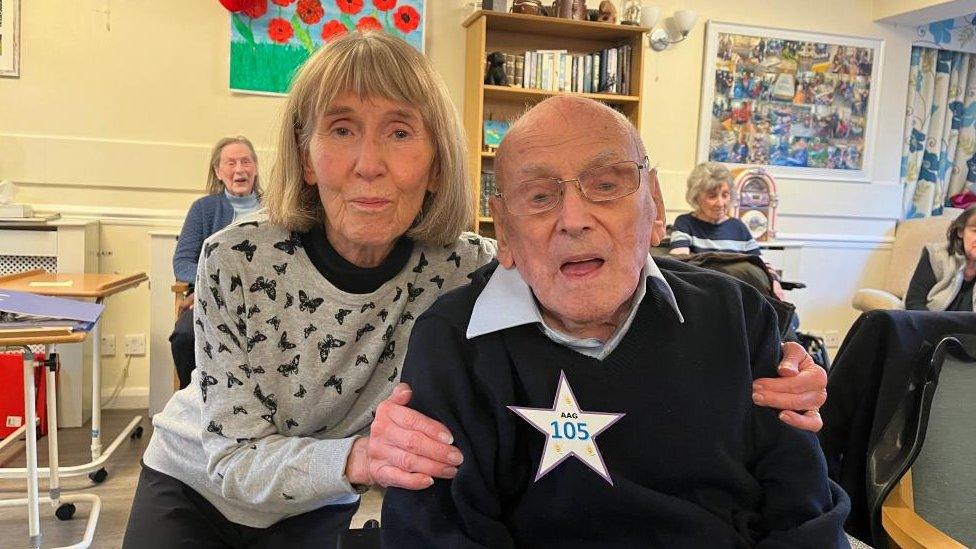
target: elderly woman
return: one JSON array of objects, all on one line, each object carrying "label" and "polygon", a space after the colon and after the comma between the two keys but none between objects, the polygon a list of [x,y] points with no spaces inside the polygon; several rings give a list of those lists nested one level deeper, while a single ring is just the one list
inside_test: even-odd
[{"label": "elderly woman", "polygon": [[952,223],[947,231],[947,243],[936,243],[928,244],[924,247],[919,261],[906,293],[905,300],[906,309],[913,310],[952,311],[976,311],[976,303],[973,298],[973,290],[976,279],[976,206],[972,206],[962,212]]},{"label": "elderly woman", "polygon": [[170,338],[172,353],[181,389],[189,385],[191,372],[195,367],[193,321],[193,289],[199,258],[205,239],[228,225],[237,218],[257,210],[260,191],[257,160],[253,145],[243,136],[221,138],[213,147],[208,170],[207,195],[195,201],[188,212],[178,240],[173,260],[173,267],[176,280],[189,284],[190,288],[181,304],[177,322]]},{"label": "elderly woman", "polygon": [[[728,215],[733,200],[732,175],[724,165],[716,162],[706,162],[696,166],[689,176],[687,182],[686,200],[695,209],[692,213],[679,215],[674,221],[670,245],[671,254],[680,255],[707,252],[730,252],[760,256],[761,252],[758,244],[742,221]],[[767,265],[774,278],[773,291],[779,299],[784,299],[783,290],[773,269]]]},{"label": "elderly woman", "polygon": [[[473,207],[467,182],[463,133],[444,84],[426,59],[404,42],[381,33],[347,35],[316,52],[299,71],[287,100],[265,211],[235,223],[205,242],[196,303],[197,357],[201,364],[188,388],[178,392],[154,419],[155,430],[147,450],[123,546],[136,547],[333,547],[358,506],[359,497],[372,483],[415,489],[428,488],[435,478],[453,478],[463,459],[446,427],[408,408],[410,387],[397,384],[412,323],[438,296],[467,283],[469,274],[494,258],[495,242],[461,231],[470,224]],[[789,409],[781,413],[784,422],[814,431],[822,424],[814,411],[802,416],[791,410],[814,409],[822,403],[825,374],[794,348],[781,366],[782,378],[757,381],[756,392],[767,406]]]}]

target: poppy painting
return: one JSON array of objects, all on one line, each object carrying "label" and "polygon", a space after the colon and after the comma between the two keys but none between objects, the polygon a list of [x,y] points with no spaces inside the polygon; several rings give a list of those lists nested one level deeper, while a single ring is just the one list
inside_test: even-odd
[{"label": "poppy painting", "polygon": [[379,31],[388,33],[403,39],[420,51],[424,49],[424,0],[233,0],[241,5],[239,11],[231,12],[230,73],[230,89],[240,92],[267,94],[286,94],[296,70],[322,45],[351,32]]}]

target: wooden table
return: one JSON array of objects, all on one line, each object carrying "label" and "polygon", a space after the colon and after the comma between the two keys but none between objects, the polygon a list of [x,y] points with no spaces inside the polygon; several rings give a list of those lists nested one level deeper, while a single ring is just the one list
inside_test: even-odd
[{"label": "wooden table", "polygon": [[[24,476],[27,481],[27,498],[0,500],[0,507],[28,506],[28,548],[41,548],[40,515],[40,503],[50,503],[59,519],[66,520],[72,517],[75,511],[75,502],[88,502],[93,506],[87,520],[84,539],[73,547],[88,548],[92,541],[101,506],[101,500],[97,495],[89,494],[61,495],[59,480],[57,432],[57,394],[55,381],[56,365],[49,347],[54,344],[83,342],[87,334],[59,328],[38,328],[34,329],[0,329],[0,348],[22,348],[24,364],[23,371],[25,422],[21,427],[4,440],[4,444],[17,439],[22,433],[26,435],[27,465],[22,475],[14,475],[5,470],[6,476]],[[47,399],[49,448],[49,496],[39,498],[39,469],[37,459],[37,421],[35,393],[34,370],[38,365],[28,345],[45,345],[46,362],[39,367],[48,367],[45,390]]]},{"label": "wooden table", "polygon": [[[93,274],[48,273],[42,270],[34,270],[0,277],[0,288],[55,297],[93,299],[100,304],[107,297],[137,286],[149,278],[144,272],[132,274]],[[92,330],[92,394],[91,449],[92,461],[81,465],[62,468],[62,476],[69,477],[87,473],[93,482],[100,483],[108,477],[103,465],[126,436],[141,436],[141,416],[135,416],[126,427],[109,446],[103,455],[101,439],[101,386],[100,322],[96,322]],[[42,476],[48,472],[45,467],[39,470]]]}]

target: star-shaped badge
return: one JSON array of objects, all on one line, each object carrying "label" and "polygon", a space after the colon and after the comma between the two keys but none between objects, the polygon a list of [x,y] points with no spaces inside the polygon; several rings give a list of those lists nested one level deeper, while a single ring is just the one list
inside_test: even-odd
[{"label": "star-shaped badge", "polygon": [[564,373],[561,371],[553,406],[551,409],[508,406],[508,408],[520,416],[538,430],[546,435],[546,443],[535,482],[570,456],[574,456],[592,469],[613,486],[612,481],[594,438],[626,414],[620,413],[590,412],[581,411]]}]

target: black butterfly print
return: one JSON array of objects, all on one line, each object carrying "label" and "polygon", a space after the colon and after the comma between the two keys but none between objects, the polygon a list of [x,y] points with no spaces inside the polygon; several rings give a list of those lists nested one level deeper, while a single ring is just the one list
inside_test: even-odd
[{"label": "black butterfly print", "polygon": [[259,384],[257,384],[253,392],[254,396],[261,402],[264,407],[270,411],[273,416],[277,411],[277,401],[274,394],[265,395],[262,391]]},{"label": "black butterfly print", "polygon": [[395,341],[389,341],[380,356],[378,360],[378,364],[382,364],[386,360],[395,358]]},{"label": "black butterfly print", "polygon": [[413,320],[414,316],[408,311],[400,315],[399,322],[401,325],[405,323],[409,320]]},{"label": "black butterfly print", "polygon": [[247,364],[242,364],[237,367],[242,370],[245,374],[248,380],[250,378],[252,373],[256,375],[265,373],[265,370],[260,365],[254,368],[250,368]]},{"label": "black butterfly print", "polygon": [[[283,492],[282,495],[285,500],[293,500],[295,499],[294,496],[288,495],[288,494]],[[290,420],[288,421],[294,421],[292,420],[288,419]]]},{"label": "black butterfly print", "polygon": [[469,244],[476,245],[480,245],[480,239],[476,237],[469,237],[468,240]]},{"label": "black butterfly print", "polygon": [[222,342],[220,342],[218,346],[217,352],[219,353],[224,352],[230,353],[232,351]]},{"label": "black butterfly print", "polygon": [[250,221],[248,222],[244,222],[239,224],[240,227],[247,227],[249,226],[258,227],[258,222],[254,221]]},{"label": "black butterfly print", "polygon": [[310,299],[304,290],[299,290],[299,309],[303,311],[307,310],[309,313],[314,314],[319,306],[324,302],[323,298]]},{"label": "black butterfly print", "polygon": [[[269,413],[271,414],[264,414],[260,417],[269,423],[274,424],[274,413]],[[252,450],[256,448],[252,446]]]},{"label": "black butterfly print", "polygon": [[243,337],[246,337],[246,330],[247,326],[243,319],[238,318],[234,321],[239,334]]},{"label": "black butterfly print", "polygon": [[286,299],[284,307],[286,309],[290,307],[293,304],[294,298],[291,294],[286,292]]},{"label": "black butterfly print", "polygon": [[361,328],[357,330],[356,341],[358,342],[363,335],[367,333],[375,330],[374,326],[368,323]]},{"label": "black butterfly print", "polygon": [[234,406],[233,409],[233,413],[234,415],[243,414],[247,415],[248,413],[246,409],[242,406]]},{"label": "black butterfly print", "polygon": [[327,334],[326,339],[319,342],[318,347],[321,362],[325,362],[329,355],[331,349],[341,347],[345,345],[345,341],[335,339],[331,334]]},{"label": "black butterfly print", "polygon": [[325,382],[324,387],[334,387],[338,395],[342,395],[342,384],[343,378],[337,378],[333,375]]},{"label": "black butterfly print", "polygon": [[200,298],[198,301],[205,315],[206,313],[207,315],[207,310],[208,304],[204,299]]},{"label": "black butterfly print", "polygon": [[385,308],[378,313],[378,317],[384,322],[387,320],[388,312]]},{"label": "black butterfly print", "polygon": [[407,284],[408,298],[408,302],[412,302],[420,295],[424,292],[424,288],[420,287],[414,287],[413,284],[408,282]]},{"label": "black butterfly print", "polygon": [[209,341],[205,341],[203,348],[204,352],[207,354],[208,358],[213,358],[212,352],[213,348],[210,342]]},{"label": "black butterfly print", "polygon": [[358,355],[356,361],[355,366],[365,363],[365,364],[369,364],[368,358],[364,355]]},{"label": "black butterfly print", "polygon": [[236,288],[244,286],[243,285],[240,276],[236,275],[232,275],[231,280],[231,285],[230,290],[231,292],[235,291]]},{"label": "black butterfly print", "polygon": [[[391,375],[388,379],[389,382],[393,383],[397,377],[398,373],[398,368],[394,367],[393,373]],[[374,416],[373,416],[375,419],[375,411],[373,412]]]},{"label": "black butterfly print", "polygon": [[277,316],[272,317],[266,321],[267,324],[271,325],[275,328],[276,332],[279,329],[281,321],[280,320]]},{"label": "black butterfly print", "polygon": [[226,372],[227,378],[227,387],[230,388],[235,384],[240,386],[243,385],[243,382],[234,376],[234,374],[230,372]]},{"label": "black butterfly print", "polygon": [[361,309],[361,313],[366,313],[364,312],[368,309],[375,309],[375,303],[373,302],[369,302],[367,303],[362,305]]},{"label": "black butterfly print", "polygon": [[240,243],[236,245],[232,246],[232,249],[243,253],[248,262],[251,262],[254,254],[257,249],[256,245],[250,243],[249,240],[245,240]]},{"label": "black butterfly print", "polygon": [[252,306],[248,308],[247,314],[247,318],[250,319],[253,315],[261,312],[261,311],[257,305],[252,305]]},{"label": "black butterfly print", "polygon": [[219,285],[220,283],[220,269],[218,268],[214,274],[210,274],[209,277],[215,284]]},{"label": "black butterfly print", "polygon": [[312,324],[309,324],[308,326],[304,328],[303,332],[305,340],[306,339],[307,339],[309,335],[313,332],[317,330],[316,326]]},{"label": "black butterfly print", "polygon": [[210,287],[210,289],[214,298],[214,301],[218,309],[222,308],[226,308],[226,304],[224,300],[220,294],[218,287]]},{"label": "black butterfly print", "polygon": [[353,311],[346,309],[341,309],[336,313],[335,317],[339,324],[342,325],[345,317]]},{"label": "black butterfly print", "polygon": [[292,343],[287,340],[287,331],[282,332],[281,336],[277,345],[280,351],[285,351],[295,348],[296,344]]},{"label": "black butterfly print", "polygon": [[288,363],[282,364],[278,366],[277,371],[287,378],[290,374],[298,374],[298,368],[300,357],[300,355],[295,355],[292,360]]},{"label": "black butterfly print", "polygon": [[266,279],[262,276],[258,276],[254,283],[250,287],[250,292],[254,293],[259,291],[264,290],[269,298],[273,301],[276,299],[276,289],[277,281],[272,279]]},{"label": "black butterfly print", "polygon": [[201,319],[197,318],[194,322],[197,326],[199,326],[201,330],[204,329],[203,323]]},{"label": "black butterfly print", "polygon": [[301,243],[296,233],[292,233],[286,240],[273,244],[275,248],[283,251],[289,255],[293,255],[297,248],[301,247]]},{"label": "black butterfly print", "polygon": [[223,323],[217,326],[218,331],[227,334],[239,349],[241,346],[240,340],[238,338],[232,331],[230,327]]},{"label": "black butterfly print", "polygon": [[[286,429],[290,429],[298,426],[298,423],[292,418],[288,418],[286,421],[285,426],[286,424]],[[288,496],[286,495],[288,494],[282,494],[284,495],[286,499],[295,499]]]},{"label": "black butterfly print", "polygon": [[208,389],[208,386],[212,386],[217,384],[218,382],[216,378],[207,374],[207,372],[201,370],[200,375],[200,385],[202,394],[202,398],[203,402],[206,402]]},{"label": "black butterfly print", "polygon": [[218,247],[219,247],[219,243],[215,242],[213,243],[205,244],[204,248],[204,252],[205,258],[209,258],[212,252]]},{"label": "black butterfly print", "polygon": [[455,264],[457,269],[460,267],[461,258],[457,253],[456,251],[453,251],[446,261],[453,261]]},{"label": "black butterfly print", "polygon": [[237,444],[240,444],[245,442],[249,443],[257,439],[251,438],[239,438],[235,439]]},{"label": "black butterfly print", "polygon": [[435,283],[437,285],[438,289],[442,289],[442,287],[445,281],[440,275],[435,275],[435,277],[431,278],[430,281],[431,282]]},{"label": "black butterfly print", "polygon": [[222,425],[211,420],[207,427],[207,431],[218,435],[222,437],[227,438],[222,431]]},{"label": "black butterfly print", "polygon": [[236,308],[236,312],[237,316],[244,316],[246,313],[246,307],[242,304]]},{"label": "black butterfly print", "polygon": [[395,324],[388,325],[383,336],[382,337],[383,341],[388,342],[392,337],[394,330]]},{"label": "black butterfly print", "polygon": [[421,252],[420,258],[418,264],[412,271],[418,273],[423,273],[423,268],[430,263],[427,261],[423,252]]},{"label": "black butterfly print", "polygon": [[402,294],[402,290],[403,289],[398,286],[396,289],[396,294],[393,300],[393,302],[395,302],[399,300]]},{"label": "black butterfly print", "polygon": [[288,263],[283,263],[279,265],[273,263],[273,267],[275,271],[278,275],[282,275],[286,273],[286,268],[287,270]]},{"label": "black butterfly print", "polygon": [[293,397],[300,398],[304,398],[307,393],[307,392],[303,385],[301,384],[300,384],[298,392],[294,393]]},{"label": "black butterfly print", "polygon": [[251,352],[255,345],[260,342],[268,340],[266,336],[259,332],[256,332],[255,335],[247,340],[247,352]]}]

